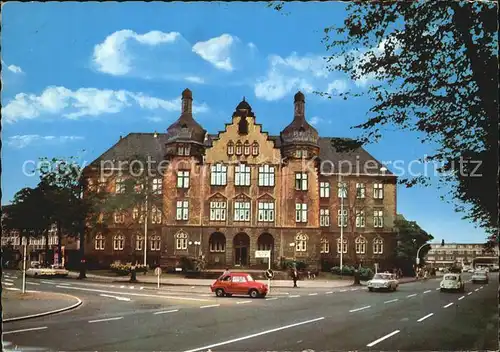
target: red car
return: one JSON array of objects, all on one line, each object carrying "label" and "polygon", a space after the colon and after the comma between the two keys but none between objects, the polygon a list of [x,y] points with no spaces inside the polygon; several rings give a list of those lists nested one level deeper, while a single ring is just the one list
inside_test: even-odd
[{"label": "red car", "polygon": [[248,295],[252,298],[265,297],[268,291],[268,287],[265,284],[255,281],[251,275],[243,272],[232,272],[227,275],[223,275],[210,286],[212,292],[214,292],[219,297],[237,295]]}]

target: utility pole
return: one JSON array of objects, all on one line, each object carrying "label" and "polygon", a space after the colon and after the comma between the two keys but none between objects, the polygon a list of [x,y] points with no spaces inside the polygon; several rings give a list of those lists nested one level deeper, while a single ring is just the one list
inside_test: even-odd
[{"label": "utility pole", "polygon": [[341,214],[340,219],[341,219],[340,234],[340,271],[342,277],[343,261],[343,238],[344,218],[344,194],[345,190],[341,175],[339,170],[339,185],[341,188],[341,201],[340,210]]},{"label": "utility pole", "polygon": [[23,251],[23,274],[22,289],[22,293],[25,293],[26,291],[26,269],[27,251],[27,244],[28,240],[25,236],[23,239],[24,248]]},{"label": "utility pole", "polygon": [[148,210],[148,185],[146,185],[146,196],[145,203],[144,222],[144,257],[143,259],[145,267],[147,264],[147,241],[148,221],[149,217]]}]

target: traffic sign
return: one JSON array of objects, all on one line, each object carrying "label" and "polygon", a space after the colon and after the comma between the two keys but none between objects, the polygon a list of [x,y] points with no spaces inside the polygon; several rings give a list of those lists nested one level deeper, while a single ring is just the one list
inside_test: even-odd
[{"label": "traffic sign", "polygon": [[259,250],[255,251],[255,258],[270,258],[271,254],[270,256],[271,251],[269,250]]},{"label": "traffic sign", "polygon": [[271,279],[274,277],[274,273],[271,269],[267,269],[269,270],[266,270],[265,274],[266,278]]},{"label": "traffic sign", "polygon": [[160,276],[162,273],[162,269],[160,267],[156,267],[158,268],[155,268],[155,275]]}]

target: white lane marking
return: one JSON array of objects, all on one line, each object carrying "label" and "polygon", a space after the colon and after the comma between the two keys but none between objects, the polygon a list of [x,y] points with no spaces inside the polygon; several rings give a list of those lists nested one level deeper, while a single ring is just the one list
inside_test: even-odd
[{"label": "white lane marking", "polygon": [[138,288],[141,290],[142,290],[145,288],[143,287]]},{"label": "white lane marking", "polygon": [[163,311],[155,312],[154,315],[165,314],[169,313],[178,312],[179,310],[177,309],[175,310],[171,310]]},{"label": "white lane marking", "polygon": [[460,300],[461,300],[465,298],[465,296],[462,296],[457,299]]},{"label": "white lane marking", "polygon": [[414,293],[416,294],[411,294],[405,297],[410,298],[415,296],[418,294]]},{"label": "white lane marking", "polygon": [[296,298],[300,297],[300,295],[290,295],[289,298]]},{"label": "white lane marking", "polygon": [[114,285],[108,285],[110,286],[106,286],[109,287],[114,288],[116,286]]},{"label": "white lane marking", "polygon": [[130,298],[126,297],[115,296],[111,295],[104,294],[100,294],[100,296],[105,297],[114,298],[121,301],[130,301]]},{"label": "white lane marking", "polygon": [[436,291],[440,290],[439,286],[437,289],[436,287]]},{"label": "white lane marking", "polygon": [[71,286],[71,284],[67,283],[61,283],[58,285],[65,286]]},{"label": "white lane marking", "polygon": [[284,293],[280,293],[280,294],[289,295],[291,293],[285,292]]},{"label": "white lane marking", "polygon": [[471,292],[470,292],[466,295],[471,295],[473,293]]},{"label": "white lane marking", "polygon": [[132,286],[129,286],[130,289],[134,289],[136,287]]},{"label": "white lane marking", "polygon": [[452,302],[444,306],[443,307],[443,308],[447,308],[451,306],[452,304],[453,306],[453,302]]},{"label": "white lane marking", "polygon": [[3,282],[1,283],[7,286],[13,286],[14,284],[13,283]]},{"label": "white lane marking", "polygon": [[311,296],[315,296],[319,294],[317,293],[311,293],[307,295]]},{"label": "white lane marking", "polygon": [[124,288],[126,287],[122,285],[121,287],[120,285],[120,288]]},{"label": "white lane marking", "polygon": [[473,291],[477,291],[476,292],[480,289],[477,288]]},{"label": "white lane marking", "polygon": [[429,314],[423,317],[418,320],[417,321],[417,322],[421,322],[426,319],[434,315],[434,313],[429,313]]},{"label": "white lane marking", "polygon": [[353,309],[348,312],[352,312],[350,313],[355,312],[370,308],[372,306],[364,306],[364,307]]},{"label": "white lane marking", "polygon": [[191,286],[191,289],[195,288],[195,286]]},{"label": "white lane marking", "polygon": [[383,302],[386,303],[384,304],[395,302],[399,300],[397,299],[393,299],[391,300]]},{"label": "white lane marking", "polygon": [[104,319],[92,320],[88,321],[88,323],[93,323],[102,322],[111,321],[120,320],[124,318],[122,317],[116,317],[112,318],[108,318]]},{"label": "white lane marking", "polygon": [[348,290],[343,289],[341,290],[339,291],[341,292],[346,292]]},{"label": "white lane marking", "polygon": [[17,279],[19,277],[15,276],[10,276],[10,278]]},{"label": "white lane marking", "polygon": [[194,298],[186,297],[180,297],[161,295],[162,296],[157,295],[138,293],[120,292],[103,290],[86,288],[77,287],[57,286],[55,287],[68,289],[85,291],[102,293],[123,295],[143,297],[153,297],[158,298],[160,297],[181,300],[194,301],[203,302],[207,302],[210,300]]},{"label": "white lane marking", "polygon": [[274,297],[272,298],[266,298],[266,301],[275,300],[279,299],[277,298],[279,297]]},{"label": "white lane marking", "polygon": [[329,291],[324,294],[332,294],[333,292],[334,291]]},{"label": "white lane marking", "polygon": [[381,342],[399,333],[400,331],[401,330],[396,330],[392,332],[372,342],[367,345],[367,347],[372,347],[380,342]]},{"label": "white lane marking", "polygon": [[4,331],[3,334],[8,334],[24,332],[32,331],[43,330],[48,328],[45,326],[44,327],[40,327],[32,328],[17,330],[8,331]]},{"label": "white lane marking", "polygon": [[9,282],[13,282],[14,280],[13,279],[5,278],[4,280]]},{"label": "white lane marking", "polygon": [[20,291],[20,289],[19,288],[11,287],[6,287],[7,290]]},{"label": "white lane marking", "polygon": [[54,285],[54,284],[58,284],[50,281],[41,280],[42,283]]},{"label": "white lane marking", "polygon": [[431,290],[428,290],[423,292],[424,294],[427,293],[431,292]]},{"label": "white lane marking", "polygon": [[39,283],[31,282],[26,282],[27,284],[36,285],[41,285]]},{"label": "white lane marking", "polygon": [[239,301],[235,303],[237,304],[245,304],[253,302],[251,300],[247,300],[245,301]]},{"label": "white lane marking", "polygon": [[217,307],[221,305],[219,304],[212,304],[214,305],[210,305],[200,306],[200,308],[206,308]]},{"label": "white lane marking", "polygon": [[249,335],[229,340],[214,344],[193,349],[184,352],[195,352],[207,350],[212,348],[230,344],[232,343],[250,339],[256,337],[287,329],[311,323],[325,319],[325,317],[321,317],[319,318],[313,319],[276,328]]},{"label": "white lane marking", "polygon": [[483,289],[483,286],[482,286],[478,289]]}]

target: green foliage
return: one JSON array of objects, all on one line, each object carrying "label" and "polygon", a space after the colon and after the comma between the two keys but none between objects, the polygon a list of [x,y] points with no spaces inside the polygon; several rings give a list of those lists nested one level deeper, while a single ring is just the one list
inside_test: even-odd
[{"label": "green foliage", "polygon": [[[117,262],[110,264],[110,270],[117,274],[118,275],[125,276],[130,274],[132,269],[132,263],[120,264],[122,263]],[[137,273],[143,273],[148,271],[148,267],[143,265],[138,264],[134,266]]]},{"label": "green foliage", "polygon": [[195,269],[195,263],[193,259],[188,257],[183,256],[183,257],[180,258],[180,265],[183,271],[191,271]]},{"label": "green foliage", "polygon": [[[352,276],[354,276],[355,272],[357,268],[353,266],[343,266],[342,269],[342,273],[339,266],[336,266],[331,268],[331,273],[335,275]],[[360,279],[363,280],[368,280],[372,278],[374,274],[374,272],[371,268],[361,267],[359,270]]]},{"label": "green foliage", "polygon": [[283,260],[282,266],[283,270],[289,270],[295,267],[298,271],[303,270],[307,268],[307,263],[303,261],[297,261],[289,260],[285,260],[284,262]]}]

